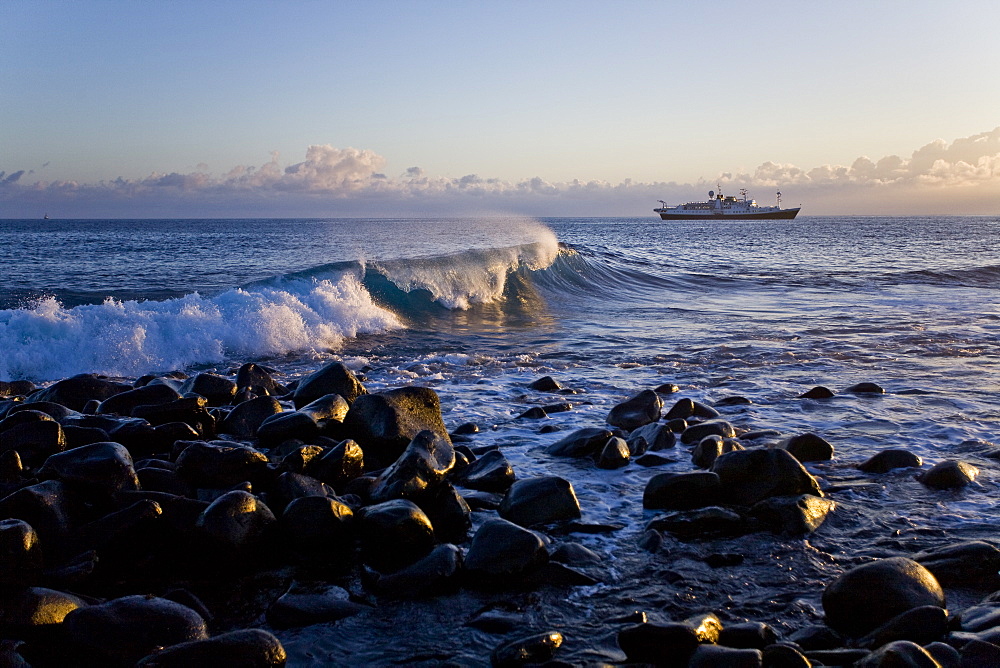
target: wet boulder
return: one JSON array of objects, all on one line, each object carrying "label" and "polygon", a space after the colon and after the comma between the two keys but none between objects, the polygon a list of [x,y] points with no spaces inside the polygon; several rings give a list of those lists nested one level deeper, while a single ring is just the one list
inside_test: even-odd
[{"label": "wet boulder", "polygon": [[67,614],[64,623],[67,638],[82,656],[94,663],[109,665],[131,665],[159,648],[208,638],[205,620],[192,609],[170,600],[151,596],[134,595],[110,600],[101,604],[78,608]]},{"label": "wet boulder", "polygon": [[82,599],[74,595],[60,591],[41,587],[33,587],[17,586],[0,589],[0,633],[5,637],[22,638],[59,627],[71,612],[87,607],[87,603]]},{"label": "wet boulder", "polygon": [[[307,442],[316,438],[320,433],[320,427],[312,416],[300,411],[289,411],[273,414],[265,418],[256,429],[256,435],[262,448],[271,447],[290,440],[297,440]],[[248,404],[253,402],[245,402],[240,406]]]},{"label": "wet boulder", "polygon": [[198,488],[226,489],[244,481],[254,481],[266,471],[268,460],[264,454],[250,447],[233,442],[220,441],[208,443],[198,441],[178,442],[183,449],[176,460],[178,474],[191,485]]},{"label": "wet boulder", "polygon": [[468,532],[472,525],[471,508],[465,500],[450,483],[446,482],[435,487],[428,493],[421,495],[417,502],[421,509],[427,514],[434,528],[435,539],[439,542],[463,543],[467,538]]},{"label": "wet boulder", "polygon": [[319,425],[323,427],[330,423],[342,424],[345,419],[350,407],[344,398],[337,394],[328,394],[314,400],[305,406],[299,408],[297,412],[310,416]]},{"label": "wet boulder", "polygon": [[819,528],[836,505],[833,501],[808,494],[797,496],[789,496],[771,497],[755,504],[751,509],[751,514],[766,524],[773,532],[793,536],[811,533]]},{"label": "wet boulder", "polygon": [[777,445],[790,453],[801,462],[824,461],[832,459],[834,454],[834,447],[827,441],[814,433],[806,433],[786,438]]},{"label": "wet boulder", "polygon": [[371,498],[375,503],[400,498],[416,499],[431,492],[433,488],[441,483],[454,466],[456,459],[453,445],[447,437],[429,430],[425,430],[416,434],[410,443],[394,463],[379,476],[371,492]]},{"label": "wet boulder", "polygon": [[848,387],[843,390],[846,393],[863,395],[870,394],[884,394],[885,392],[884,388],[873,382],[861,382]]},{"label": "wet boulder", "polygon": [[945,597],[940,585],[931,572],[915,561],[901,557],[895,557],[879,560],[858,566],[841,575],[827,586],[821,599],[828,626],[847,636],[858,637],[866,635],[898,615],[914,608],[927,605],[945,608]]},{"label": "wet boulder", "polygon": [[555,392],[563,388],[552,376],[545,376],[538,379],[529,384],[529,387],[537,391],[546,392]]},{"label": "wet boulder", "polygon": [[180,399],[181,395],[171,387],[159,384],[153,384],[118,393],[101,402],[97,410],[97,414],[115,414],[125,416],[130,416],[133,409],[137,406],[163,404]]},{"label": "wet boulder", "polygon": [[501,517],[524,527],[566,520],[581,518],[581,509],[572,484],[567,480],[554,476],[547,476],[519,480],[509,488],[498,510]]},{"label": "wet boulder", "polygon": [[488,492],[504,493],[514,483],[516,477],[512,466],[500,450],[492,450],[487,452],[463,469],[453,477],[454,482],[463,487]]},{"label": "wet boulder", "polygon": [[910,641],[902,640],[882,645],[870,654],[852,665],[858,668],[888,668],[892,667],[919,668],[940,668],[939,664],[930,653],[918,644]]},{"label": "wet boulder", "polygon": [[119,496],[121,492],[140,489],[131,454],[122,445],[113,442],[102,442],[83,446],[50,456],[39,471],[39,477],[59,480],[70,488],[78,490],[87,497],[103,500],[110,500]]},{"label": "wet boulder", "polygon": [[686,668],[689,660],[701,642],[697,632],[690,624],[672,622],[664,624],[644,623],[622,629],[617,636],[618,645],[625,654],[629,663],[651,664],[673,668]]},{"label": "wet boulder", "polygon": [[222,406],[230,403],[236,394],[237,384],[225,377],[214,373],[204,372],[187,379],[181,384],[178,391],[182,395],[189,395],[194,394],[206,398],[208,406]]},{"label": "wet boulder", "polygon": [[689,445],[700,441],[707,436],[716,435],[725,439],[736,437],[736,431],[732,424],[725,420],[717,419],[698,423],[688,426],[681,434],[680,439],[683,444]]},{"label": "wet boulder", "polygon": [[446,440],[450,440],[442,418],[439,397],[433,389],[420,387],[405,387],[383,392],[358,396],[351,405],[344,422],[345,429],[363,448],[366,460],[371,461],[374,467],[387,466],[396,460],[418,433],[425,430],[432,431]]},{"label": "wet boulder", "polygon": [[0,516],[24,520],[38,532],[44,545],[51,547],[59,544],[65,540],[69,532],[75,525],[75,511],[79,506],[78,500],[73,498],[62,482],[54,479],[21,488],[0,500]]},{"label": "wet boulder", "polygon": [[3,567],[0,571],[0,585],[14,585],[21,586],[34,583],[42,569],[44,561],[39,536],[33,527],[23,520],[11,518],[0,521],[0,563]]},{"label": "wet boulder", "polygon": [[277,599],[267,610],[266,619],[271,626],[277,629],[295,628],[333,622],[355,615],[365,610],[367,606],[352,601],[347,591],[340,587],[330,585],[314,590],[290,590]]},{"label": "wet boulder", "polygon": [[822,399],[831,398],[835,395],[833,391],[823,386],[816,386],[798,396],[798,398],[813,399]]},{"label": "wet boulder", "polygon": [[898,468],[920,468],[923,463],[920,457],[907,450],[901,449],[886,449],[874,455],[858,466],[859,470],[868,473],[874,473],[878,474],[885,473]]},{"label": "wet boulder", "polygon": [[750,449],[723,454],[717,458],[711,470],[719,476],[723,494],[729,502],[748,506],[773,496],[786,496],[806,494],[822,496],[818,481],[787,451],[779,449]]},{"label": "wet boulder", "polygon": [[965,462],[953,460],[947,460],[938,463],[918,476],[918,480],[928,487],[940,490],[962,488],[975,480],[979,472],[978,468]]},{"label": "wet boulder", "polygon": [[920,551],[910,557],[929,570],[942,585],[949,586],[971,586],[984,584],[995,587],[1000,586],[1000,549],[984,541],[966,541]]},{"label": "wet boulder", "polygon": [[643,496],[643,507],[647,509],[661,509],[682,510],[708,506],[718,503],[721,493],[719,475],[709,471],[698,471],[687,473],[678,473],[668,472],[655,475],[647,483]]},{"label": "wet boulder", "polygon": [[0,452],[16,451],[26,466],[35,467],[44,462],[47,457],[65,450],[67,444],[65,434],[60,424],[43,413],[32,411],[22,411],[10,415],[0,423]]},{"label": "wet boulder", "polygon": [[114,381],[107,378],[91,374],[82,374],[59,381],[48,387],[37,392],[27,399],[25,405],[40,402],[50,402],[58,404],[75,411],[83,411],[84,406],[91,400],[103,401],[116,394],[133,389],[130,385]]},{"label": "wet boulder", "polygon": [[346,563],[350,558],[356,533],[353,510],[339,499],[321,496],[308,496],[295,499],[286,506],[280,520],[280,524],[285,540],[285,546],[294,556],[307,561],[331,561],[337,563]]},{"label": "wet boulder", "polygon": [[577,457],[587,457],[592,456],[602,448],[613,435],[612,431],[602,428],[584,428],[573,432],[545,448],[545,453],[556,456]]},{"label": "wet boulder", "polygon": [[892,642],[903,640],[917,643],[922,645],[941,640],[948,632],[948,613],[944,608],[934,605],[928,605],[910,609],[894,617],[858,641],[859,646],[875,649]]},{"label": "wet boulder", "polygon": [[607,424],[630,431],[659,420],[663,405],[662,400],[657,393],[651,390],[646,390],[613,407],[606,419]]},{"label": "wet boulder", "polygon": [[726,438],[716,435],[710,435],[701,439],[692,451],[691,459],[693,464],[698,468],[709,469],[720,455],[744,449],[741,443],[733,438]]},{"label": "wet boulder", "polygon": [[280,414],[283,410],[277,400],[268,396],[264,396],[245,401],[236,406],[219,425],[219,431],[244,439],[255,438],[260,427],[268,418]]},{"label": "wet boulder", "polygon": [[686,419],[695,415],[695,402],[689,398],[683,398],[676,401],[670,409],[668,409],[664,417],[667,422],[677,419]]},{"label": "wet boulder", "polygon": [[207,401],[204,397],[186,397],[162,404],[136,406],[132,411],[132,417],[139,418],[146,421],[154,427],[176,422],[181,422],[188,425],[197,432],[199,436],[209,438],[215,434],[216,426],[215,418],[207,411]]},{"label": "wet boulder", "polygon": [[332,487],[310,476],[289,472],[285,472],[278,476],[274,482],[267,497],[269,507],[278,514],[282,513],[287,505],[297,499],[307,497],[323,497],[336,498],[336,492]]},{"label": "wet boulder", "polygon": [[[656,451],[673,448],[676,442],[676,436],[665,423],[656,422],[643,426],[631,431],[626,439],[630,447],[632,455],[641,454],[647,450]],[[637,444],[640,438],[646,443],[646,448],[640,448]]]},{"label": "wet boulder", "polygon": [[380,572],[394,572],[428,555],[435,545],[434,528],[428,516],[413,502],[401,498],[365,507],[355,515],[361,541],[362,557],[367,563]]},{"label": "wet boulder", "polygon": [[262,388],[269,396],[286,394],[287,390],[273,378],[271,371],[254,363],[246,363],[241,366],[237,372],[232,394],[235,394],[237,388]]},{"label": "wet boulder", "polygon": [[341,490],[352,480],[362,475],[365,469],[364,453],[359,444],[350,439],[348,439],[325,451],[318,457],[310,462],[306,468],[307,473]]},{"label": "wet boulder", "polygon": [[445,543],[435,547],[427,556],[391,574],[376,574],[373,586],[377,593],[393,598],[415,598],[436,595],[454,588],[457,584],[457,578],[461,571],[463,563],[463,552],[453,544]]},{"label": "wet boulder", "polygon": [[615,469],[627,466],[630,460],[630,450],[626,441],[619,437],[611,437],[595,458],[595,463],[598,468],[605,469]]},{"label": "wet boulder", "polygon": [[235,490],[226,493],[215,500],[204,510],[198,518],[195,525],[199,532],[208,539],[211,547],[218,547],[228,551],[247,551],[256,547],[267,539],[276,522],[275,516],[267,506],[253,495],[245,491]]},{"label": "wet boulder", "polygon": [[668,533],[682,540],[719,536],[736,536],[752,532],[755,528],[747,522],[745,518],[735,511],[717,506],[709,506],[702,508],[669,512],[654,519],[647,524],[646,529]]},{"label": "wet boulder", "polygon": [[336,394],[342,397],[349,405],[353,404],[358,397],[365,395],[367,391],[351,370],[341,362],[330,362],[322,368],[300,380],[293,394],[293,400],[296,407],[302,407],[328,394]]},{"label": "wet boulder", "polygon": [[761,649],[778,642],[778,635],[774,628],[764,622],[744,622],[731,624],[727,623],[719,633],[718,644],[728,647],[746,649]]},{"label": "wet boulder", "polygon": [[502,584],[505,577],[517,577],[525,575],[545,564],[548,560],[546,542],[540,534],[500,518],[491,518],[485,522],[474,535],[465,558],[465,567],[470,576],[487,584]]},{"label": "wet boulder", "polygon": [[287,655],[279,640],[272,634],[262,629],[254,628],[228,632],[205,639],[176,644],[148,655],[137,664],[137,668],[190,668],[194,666],[239,666],[245,668],[280,668],[286,665]]}]

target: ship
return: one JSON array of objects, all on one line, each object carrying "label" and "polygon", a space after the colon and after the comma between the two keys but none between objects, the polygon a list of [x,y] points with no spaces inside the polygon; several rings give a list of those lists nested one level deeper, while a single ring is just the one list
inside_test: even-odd
[{"label": "ship", "polygon": [[802,207],[781,209],[781,192],[777,193],[777,206],[762,206],[757,204],[755,200],[748,200],[746,189],[740,189],[740,197],[722,195],[720,184],[718,193],[709,190],[707,202],[691,202],[671,207],[664,200],[659,200],[662,206],[653,210],[664,220],[734,219],[739,220],[764,219],[794,219]]}]

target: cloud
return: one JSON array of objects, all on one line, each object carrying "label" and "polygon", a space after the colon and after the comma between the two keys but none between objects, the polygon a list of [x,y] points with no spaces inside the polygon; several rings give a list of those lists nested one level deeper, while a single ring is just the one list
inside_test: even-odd
[{"label": "cloud", "polygon": [[990,213],[1000,209],[1000,128],[948,142],[938,139],[916,150],[908,158],[892,155],[875,160],[861,155],[849,165],[823,165],[807,168],[767,161],[749,172],[722,172],[715,179],[684,183],[584,180],[552,182],[538,176],[511,181],[470,174],[456,178],[429,176],[420,166],[409,167],[398,177],[386,177],[387,159],[371,150],[312,144],[306,149],[304,160],[283,167],[276,151],[260,166],[237,166],[216,177],[202,167],[191,173],[154,173],[139,179],[122,178],[90,184],[73,181],[24,182],[25,171],[0,172],[0,189],[6,209],[0,216],[35,215],[38,209],[66,211],[60,216],[254,216],[455,215],[479,211],[506,211],[535,215],[639,215],[657,200],[684,201],[695,199],[720,182],[727,193],[744,187],[760,196],[760,191],[781,188],[787,201],[806,202],[811,213]]}]

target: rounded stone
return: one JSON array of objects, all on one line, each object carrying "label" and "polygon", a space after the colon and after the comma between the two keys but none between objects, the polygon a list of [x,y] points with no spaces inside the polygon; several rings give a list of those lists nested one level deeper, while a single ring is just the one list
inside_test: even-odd
[{"label": "rounded stone", "polygon": [[917,562],[903,557],[893,557],[864,564],[844,573],[828,585],[823,594],[822,599],[827,625],[839,632],[852,637],[864,636],[900,614],[914,608],[927,605],[945,606],[945,595],[933,573]]},{"label": "rounded stone", "polygon": [[508,490],[498,510],[501,517],[523,526],[530,526],[565,520],[577,519],[581,517],[581,509],[572,484],[567,480],[554,476],[545,476],[516,481]]}]

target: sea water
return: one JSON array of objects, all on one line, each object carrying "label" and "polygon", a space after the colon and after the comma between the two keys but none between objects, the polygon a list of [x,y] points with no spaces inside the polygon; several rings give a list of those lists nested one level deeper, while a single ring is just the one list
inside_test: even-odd
[{"label": "sea water", "polygon": [[[659,221],[652,218],[387,220],[200,220],[0,221],[0,380],[27,378],[40,384],[91,371],[126,378],[175,369],[229,373],[246,360],[265,364],[288,382],[336,358],[359,371],[372,392],[415,383],[438,391],[446,424],[478,423],[474,445],[499,445],[519,476],[559,475],[573,481],[586,522],[618,529],[555,538],[583,543],[601,555],[600,586],[525,594],[518,610],[526,631],[560,630],[567,638],[561,656],[577,662],[619,660],[609,620],[640,609],[671,619],[710,610],[729,620],[764,620],[785,631],[820,619],[822,585],[858,559],[894,555],[974,537],[995,540],[998,509],[996,460],[1000,430],[1000,217],[801,217],[793,221]],[[743,429],[772,429],[785,436],[813,431],[835,445],[835,460],[809,465],[839,505],[825,525],[803,542],[764,535],[705,544],[670,543],[654,554],[638,547],[644,524],[656,514],[641,508],[645,481],[662,470],[692,470],[686,447],[662,452],[677,461],[657,467],[599,471],[588,461],[555,459],[543,448],[575,428],[603,425],[610,407],[634,394],[667,383],[679,385],[677,396],[708,403],[739,395],[751,402],[719,410]],[[465,592],[423,602],[381,603],[370,612],[336,623],[279,633],[295,664],[480,663],[504,637],[463,626],[471,614],[496,603],[488,595]],[[910,449],[929,463],[958,458],[982,470],[976,484],[958,492],[929,491],[904,470],[873,479],[854,467],[875,452],[889,447]],[[516,418],[529,407],[569,400],[574,409],[535,421]],[[702,557],[713,551],[741,553],[744,563],[731,569],[710,569]],[[555,397],[526,387],[545,374],[579,394]],[[860,381],[880,384],[884,395],[851,395],[842,390]],[[838,393],[829,401],[796,398],[818,384]],[[395,631],[404,617],[412,631],[402,636]]]}]

